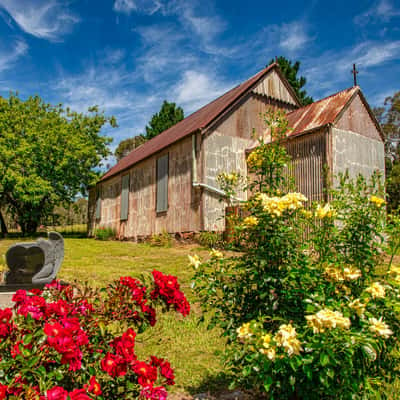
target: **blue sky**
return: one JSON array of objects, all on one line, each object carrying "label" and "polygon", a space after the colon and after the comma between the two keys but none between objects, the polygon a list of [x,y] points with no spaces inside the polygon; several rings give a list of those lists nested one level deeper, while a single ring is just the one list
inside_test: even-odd
[{"label": "blue sky", "polygon": [[0,95],[7,96],[10,91],[18,91],[23,98],[34,93],[51,103],[63,103],[78,111],[85,111],[89,106],[97,104],[109,114],[116,115],[120,128],[103,132],[114,138],[112,149],[123,139],[143,132],[145,124],[165,99],[172,101],[183,107],[187,115],[260,70],[276,55],[283,55],[291,59],[301,61],[301,72],[308,80],[306,89],[316,100],[352,85],[351,67],[353,62],[357,64],[359,71],[359,83],[371,104],[378,105],[389,95],[400,89],[400,0],[317,1],[301,2],[297,1],[189,0],[0,0]]}]

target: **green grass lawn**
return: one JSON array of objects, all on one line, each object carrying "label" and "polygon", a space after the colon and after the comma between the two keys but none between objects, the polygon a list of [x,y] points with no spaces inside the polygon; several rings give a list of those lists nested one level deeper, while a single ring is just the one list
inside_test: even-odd
[{"label": "green grass lawn", "polygon": [[[88,281],[91,285],[100,286],[120,277],[127,275],[139,277],[142,273],[151,272],[154,268],[166,273],[176,275],[183,290],[190,300],[192,307],[192,312],[188,317],[184,318],[175,313],[161,314],[157,325],[138,337],[137,352],[144,358],[152,354],[166,358],[170,361],[175,370],[176,376],[176,385],[171,391],[195,393],[227,386],[223,379],[223,367],[217,353],[224,349],[224,342],[221,338],[218,330],[207,330],[204,324],[199,324],[200,310],[190,286],[190,282],[193,271],[188,265],[187,255],[196,253],[204,257],[208,257],[208,250],[194,245],[176,246],[170,248],[162,247],[153,247],[147,244],[138,244],[130,242],[106,241],[97,241],[93,239],[85,239],[65,238],[65,258],[58,277],[68,282],[79,281]],[[5,268],[4,255],[9,246],[22,239],[2,239],[0,243],[0,263]]]},{"label": "green grass lawn", "polygon": [[[152,354],[166,358],[170,361],[175,370],[176,376],[176,385],[171,391],[182,393],[196,393],[208,391],[217,392],[228,386],[223,366],[218,355],[224,348],[225,344],[218,329],[207,330],[204,324],[199,323],[200,311],[195,296],[190,287],[191,278],[193,271],[188,265],[187,255],[196,253],[203,257],[208,257],[208,250],[194,245],[176,246],[170,248],[160,247],[153,247],[147,244],[139,244],[127,242],[108,241],[104,242],[91,239],[65,238],[65,258],[58,277],[69,282],[76,280],[80,282],[86,281],[95,286],[101,286],[124,275],[139,276],[144,273],[149,273],[155,268],[165,273],[177,275],[183,290],[190,300],[192,307],[192,312],[186,319],[174,313],[160,315],[158,324],[137,338],[137,352],[143,359]],[[0,264],[5,268],[4,255],[9,246],[22,239],[2,239],[0,243]],[[385,390],[388,399],[397,399],[398,390],[400,386],[398,382]],[[396,256],[395,264],[400,264],[400,257]]]}]

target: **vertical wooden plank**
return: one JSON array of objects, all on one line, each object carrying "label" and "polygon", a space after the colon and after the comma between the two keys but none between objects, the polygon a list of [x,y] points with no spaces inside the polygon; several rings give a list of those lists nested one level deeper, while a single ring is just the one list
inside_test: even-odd
[{"label": "vertical wooden plank", "polygon": [[157,159],[157,181],[156,204],[156,212],[162,212],[167,211],[168,207],[168,160],[169,158],[167,154]]},{"label": "vertical wooden plank", "polygon": [[120,212],[120,219],[123,220],[127,220],[128,218],[129,204],[129,174],[122,176],[121,185],[121,191]]}]

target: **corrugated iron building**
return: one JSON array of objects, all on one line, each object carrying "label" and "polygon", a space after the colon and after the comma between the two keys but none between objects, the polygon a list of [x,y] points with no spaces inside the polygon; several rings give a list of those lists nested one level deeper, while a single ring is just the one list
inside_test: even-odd
[{"label": "corrugated iron building", "polygon": [[[271,106],[286,110],[290,125],[293,129],[287,143],[288,149],[293,158],[294,171],[299,190],[312,200],[322,199],[324,184],[322,171],[325,163],[334,174],[349,169],[351,174],[362,173],[369,176],[374,170],[384,171],[384,152],[382,132],[359,87],[350,88],[302,108],[293,90],[280,71],[277,64],[273,64],[130,153],[104,175],[89,195],[89,235],[99,226],[108,226],[114,228],[119,238],[136,239],[164,231],[171,232],[223,231],[225,227],[225,206],[215,178],[220,172],[237,171],[243,175],[247,174],[247,151],[257,145],[252,135],[254,128],[259,135],[267,133],[259,114]],[[248,195],[243,193],[243,200]]]}]

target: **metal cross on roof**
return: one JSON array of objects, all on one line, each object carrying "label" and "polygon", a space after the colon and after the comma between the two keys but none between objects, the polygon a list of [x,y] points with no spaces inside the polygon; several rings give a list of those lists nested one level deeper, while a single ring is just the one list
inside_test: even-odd
[{"label": "metal cross on roof", "polygon": [[357,86],[357,75],[359,72],[356,68],[356,64],[353,64],[353,68],[351,72],[353,73],[354,85],[355,86]]}]

